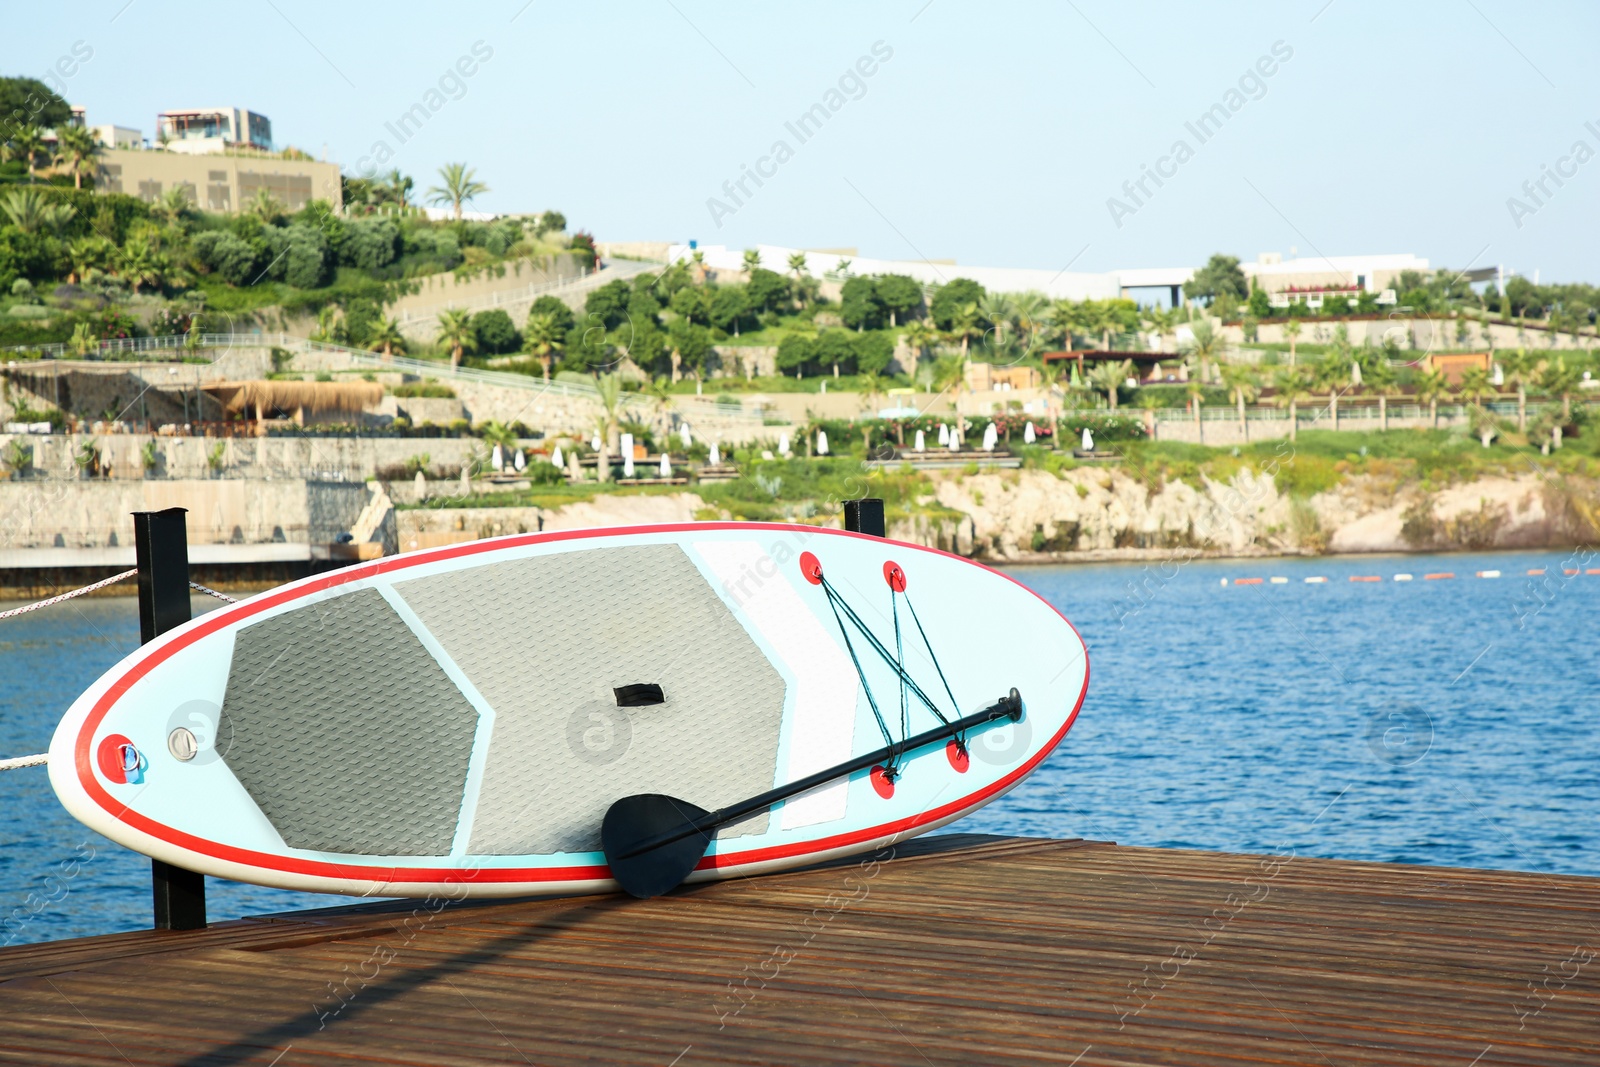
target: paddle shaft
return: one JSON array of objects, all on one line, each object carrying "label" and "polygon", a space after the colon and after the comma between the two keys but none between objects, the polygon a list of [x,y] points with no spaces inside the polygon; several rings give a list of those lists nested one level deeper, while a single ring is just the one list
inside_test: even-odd
[{"label": "paddle shaft", "polygon": [[1019,721],[1022,709],[1020,696],[1014,688],[1010,694],[988,708],[863,755],[727,807],[713,811],[676,829],[639,843],[619,858],[629,859],[697,833],[707,833],[766,809],[777,803],[832,781],[1001,718]]}]

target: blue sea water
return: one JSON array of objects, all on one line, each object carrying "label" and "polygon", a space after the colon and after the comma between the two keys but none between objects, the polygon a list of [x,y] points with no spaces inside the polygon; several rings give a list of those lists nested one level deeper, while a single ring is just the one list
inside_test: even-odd
[{"label": "blue sea water", "polygon": [[[1089,648],[1093,678],[1078,722],[1046,764],[1010,794],[949,830],[1086,837],[1133,845],[1295,853],[1340,858],[1600,875],[1600,649],[1593,624],[1600,615],[1600,575],[1563,576],[1562,568],[1600,566],[1582,553],[1537,553],[1021,567],[1010,572],[1058,606],[1077,625]],[[42,767],[0,773],[0,944],[144,928],[150,916],[149,861],[85,830],[55,800]],[[77,600],[0,622],[0,757],[44,751],[61,711],[102,672],[138,645],[136,602],[121,597]],[[211,879],[207,894],[212,920],[343,902]],[[1287,576],[1288,584],[1233,586],[1231,578]],[[1423,581],[1424,572],[1454,571],[1455,580]],[[1382,575],[1382,583],[1351,583],[1350,575]],[[1473,578],[1485,569],[1501,570],[1500,579]],[[1390,581],[1400,571],[1416,575],[1409,584]],[[197,597],[197,613],[216,604]]]}]

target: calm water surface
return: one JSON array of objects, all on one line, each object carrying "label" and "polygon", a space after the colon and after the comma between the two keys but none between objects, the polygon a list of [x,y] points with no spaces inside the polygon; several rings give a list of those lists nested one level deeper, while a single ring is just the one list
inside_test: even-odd
[{"label": "calm water surface", "polygon": [[[1021,787],[951,830],[1096,838],[1135,845],[1252,851],[1292,848],[1301,855],[1600,875],[1600,656],[1593,625],[1600,614],[1600,575],[1562,576],[1562,567],[1600,565],[1563,551],[1523,554],[1018,568],[1012,573],[1064,610],[1091,649],[1092,679],[1084,710],[1061,748]],[[0,944],[145,928],[150,914],[148,860],[91,834],[62,810],[39,768],[0,773],[0,919]],[[138,644],[137,608],[131,598],[80,600],[0,623],[0,756],[43,751],[62,710],[101,673]],[[341,901],[209,879],[209,908],[213,920]],[[1289,576],[1286,585],[1220,586],[1222,577]],[[1350,575],[1416,574],[1414,583],[1350,583]],[[1454,581],[1422,581],[1431,571],[1454,571]],[[1302,582],[1309,575],[1326,575],[1325,586]],[[1493,567],[1500,579],[1470,577]],[[197,613],[216,603],[196,598]]]}]

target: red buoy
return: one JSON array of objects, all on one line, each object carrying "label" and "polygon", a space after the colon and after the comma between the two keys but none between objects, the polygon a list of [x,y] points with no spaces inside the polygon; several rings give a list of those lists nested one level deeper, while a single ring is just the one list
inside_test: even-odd
[{"label": "red buoy", "polygon": [[896,563],[892,561],[886,561],[883,567],[883,572],[886,582],[893,591],[903,593],[907,584],[906,576],[902,568]]},{"label": "red buoy", "polygon": [[814,585],[818,585],[822,582],[823,572],[820,562],[814,554],[808,551],[802,553],[799,560],[799,565],[803,575],[807,581]]}]

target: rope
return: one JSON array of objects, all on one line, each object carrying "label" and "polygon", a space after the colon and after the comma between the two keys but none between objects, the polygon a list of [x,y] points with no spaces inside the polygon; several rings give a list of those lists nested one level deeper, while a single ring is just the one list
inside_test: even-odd
[{"label": "rope", "polygon": [[231,603],[235,603],[239,602],[237,598],[232,597],[198,583],[190,581],[189,586],[194,589],[208,595],[223,601]]},{"label": "rope", "polygon": [[11,770],[46,764],[48,760],[48,754],[43,753],[4,760],[0,760],[0,771]]},{"label": "rope", "polygon": [[943,723],[948,724],[950,720],[944,715],[903,667],[894,658],[860,617],[831,586],[824,576],[820,583],[831,604],[835,604],[835,614],[840,608],[862,634],[887,665],[891,667],[908,687],[911,693]]},{"label": "rope", "polygon": [[[928,638],[922,626],[908,595],[903,594],[906,598],[906,603],[929,655],[952,703],[953,709],[959,711],[959,706],[951,688]],[[965,737],[957,737],[958,742],[965,748]]]},{"label": "rope", "polygon": [[[836,620],[857,673],[859,679],[886,745],[893,745],[895,742],[885,722],[860,663],[837,607],[833,607]],[[886,774],[893,780],[893,767],[886,768]],[[829,598],[830,606],[834,606],[834,597],[830,594]],[[827,592],[827,585],[824,580],[823,587]]]},{"label": "rope", "polygon": [[94,591],[137,575],[137,568],[125,571],[92,584],[45,600],[21,607],[0,612],[0,619],[16,616],[65,601]]}]

